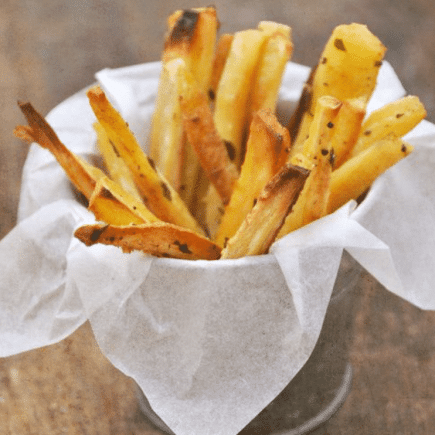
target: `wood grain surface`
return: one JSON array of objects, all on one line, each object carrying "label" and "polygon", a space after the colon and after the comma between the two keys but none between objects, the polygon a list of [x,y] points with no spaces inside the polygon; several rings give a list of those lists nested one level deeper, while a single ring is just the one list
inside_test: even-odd
[{"label": "wood grain surface", "polygon": [[[0,158],[0,238],[6,235],[15,225],[21,173],[27,150],[26,146],[12,137],[12,128],[23,122],[16,100],[30,100],[43,115],[67,97],[92,82],[97,71],[105,67],[120,67],[159,59],[167,15],[175,9],[204,5],[186,1],[122,0],[2,0],[0,7],[0,85],[1,89]],[[355,318],[351,360],[354,371],[353,388],[345,404],[329,422],[314,432],[318,435],[431,434],[435,427],[435,313],[421,311],[386,291],[365,273],[359,283],[359,302]],[[161,433],[140,414],[132,381],[113,367],[98,350],[89,325],[85,324],[70,337],[55,345],[0,360],[0,434],[20,435],[25,434],[125,434],[148,435]],[[433,46],[435,38],[435,3],[429,0],[362,0],[358,1],[282,0],[215,0],[223,33],[255,26],[259,20],[278,20],[293,27],[294,50],[293,61],[311,66],[315,64],[326,40],[335,25],[353,22],[366,23],[388,48],[386,59],[392,64],[409,93],[418,95],[427,107],[429,120],[435,121],[435,52]]]}]

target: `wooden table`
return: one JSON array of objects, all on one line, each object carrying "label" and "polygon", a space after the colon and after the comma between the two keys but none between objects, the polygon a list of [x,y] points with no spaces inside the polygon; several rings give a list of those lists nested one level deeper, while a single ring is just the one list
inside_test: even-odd
[{"label": "wooden table", "polygon": [[[195,6],[190,2],[172,2],[128,0],[48,1],[3,0],[0,6],[0,82],[2,98],[0,132],[0,237],[5,236],[15,224],[20,184],[20,174],[28,148],[12,137],[13,126],[23,122],[16,100],[30,100],[43,115],[58,103],[94,80],[94,73],[105,67],[118,67],[159,59],[167,15],[174,9]],[[354,339],[350,356],[354,371],[353,389],[343,407],[317,434],[351,435],[362,434],[429,434],[435,426],[435,313],[421,311],[387,292],[365,273],[359,285],[360,300],[354,322]],[[0,434],[125,434],[148,435],[160,433],[139,413],[132,381],[114,368],[99,351],[89,326],[87,323],[68,338],[55,345],[0,360]],[[216,0],[223,33],[255,26],[259,20],[268,19],[284,22],[292,26],[295,46],[293,61],[313,66],[333,27],[339,23],[364,22],[389,48],[386,58],[392,64],[409,93],[419,95],[427,108],[429,120],[434,121],[435,97],[434,70],[435,4],[426,0],[404,0],[400,2],[386,0],[350,2],[337,0],[285,1],[281,0],[245,2]]]}]

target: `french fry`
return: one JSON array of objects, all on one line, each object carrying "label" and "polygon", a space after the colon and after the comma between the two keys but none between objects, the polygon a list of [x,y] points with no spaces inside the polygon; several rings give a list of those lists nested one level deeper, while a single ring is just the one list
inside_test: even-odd
[{"label": "french fry", "polygon": [[78,228],[75,232],[74,236],[88,246],[98,243],[120,247],[124,252],[141,251],[145,253],[159,257],[169,257],[192,260],[199,259],[214,260],[219,258],[221,249],[215,244],[208,239],[199,235],[195,232],[189,230],[178,226],[162,222],[151,223],[139,225],[117,226],[105,224],[98,224],[86,225]]},{"label": "french fry", "polygon": [[248,109],[247,105],[252,81],[262,48],[267,37],[266,33],[256,29],[250,29],[235,33],[229,54],[216,92],[214,118],[216,128],[220,136],[224,141],[234,157],[233,161],[238,165],[241,163],[243,151],[242,144],[248,113]]},{"label": "french fry", "polygon": [[264,187],[277,172],[286,159],[290,145],[290,140],[288,132],[284,127],[280,125],[276,118],[271,112],[264,110],[256,113],[253,118],[247,143],[246,155],[241,170],[240,176],[234,186],[234,190],[229,203],[226,207],[219,229],[216,236],[216,242],[223,247],[226,241],[233,236],[253,206],[254,202]]},{"label": "french fry", "polygon": [[[312,69],[306,82],[304,83],[299,100],[296,107],[289,120],[287,127],[289,131],[292,143],[295,143],[296,139],[298,135],[301,124],[306,112],[310,110],[313,91],[313,81],[315,73],[317,67]],[[299,150],[292,153],[294,155],[298,154],[301,151]],[[302,143],[302,137],[301,137],[299,143]]]},{"label": "french fry", "polygon": [[321,218],[327,214],[327,210],[329,195],[329,188],[332,170],[334,155],[330,143],[328,148],[323,148],[319,154],[315,165],[312,170],[305,186],[306,192],[306,198],[303,212],[302,225],[306,225],[316,220]]},{"label": "french fry", "polygon": [[270,181],[258,197],[256,203],[234,236],[229,239],[221,254],[222,259],[238,258],[251,255],[259,255],[267,253],[284,221],[285,217],[290,211],[296,201],[309,173],[306,169],[294,166],[290,164],[286,164]]},{"label": "french fry", "polygon": [[351,157],[356,155],[380,139],[392,134],[398,137],[402,137],[414,128],[426,115],[426,110],[417,96],[407,96],[390,103],[372,112],[364,122],[361,128],[361,133],[358,138],[357,142],[351,153]]},{"label": "french fry", "polygon": [[93,86],[87,93],[91,107],[98,120],[104,128],[119,153],[129,168],[137,187],[146,206],[152,212],[161,220],[189,228],[201,234],[204,232],[191,214],[179,195],[159,172],[152,161],[141,149],[135,137],[124,120],[111,104],[99,86]]},{"label": "french fry", "polygon": [[335,133],[336,129],[336,118],[342,106],[342,102],[332,96],[322,96],[318,102],[312,123],[310,125],[309,136],[305,141],[302,148],[302,152],[305,156],[314,160],[317,158],[322,147],[329,147],[329,142]]},{"label": "french fry", "polygon": [[310,131],[308,139],[304,143],[302,153],[296,155],[291,158],[292,163],[310,170],[310,174],[299,197],[297,202],[286,218],[284,223],[278,235],[279,238],[301,227],[326,214],[329,191],[329,182],[332,170],[334,157],[331,143],[335,133],[335,123],[342,105],[340,101],[335,98],[328,96],[322,96],[319,100],[313,120],[310,126]]},{"label": "french fry", "polygon": [[287,39],[290,40],[291,38],[291,27],[287,25],[274,21],[270,21],[264,20],[259,22],[257,28],[265,33],[270,36],[279,33]]},{"label": "french fry", "polygon": [[293,48],[290,38],[290,27],[268,22],[261,22],[258,27],[264,31],[271,31],[275,30],[267,40],[264,45],[255,75],[249,100],[249,106],[251,115],[261,109],[268,109],[275,113],[279,90],[281,83],[283,74],[287,63],[291,56]]},{"label": "french fry", "polygon": [[220,138],[215,128],[213,120],[213,115],[210,108],[207,95],[198,88],[192,77],[186,77],[180,96],[180,103],[182,114],[184,128],[189,142],[195,151],[200,163],[208,178],[214,185],[224,204],[228,203],[232,193],[234,184],[238,177],[238,172],[236,167],[229,157],[228,152],[224,143]]},{"label": "french fry", "polygon": [[210,81],[209,92],[210,99],[214,100],[216,95],[218,84],[220,80],[231,46],[234,36],[233,34],[227,34],[223,34],[219,37],[216,48],[214,58],[211,77]]},{"label": "french fry", "polygon": [[212,184],[210,184],[207,191],[204,196],[201,200],[201,208],[204,212],[203,218],[207,229],[207,233],[212,240],[216,240],[216,235],[221,224],[222,218],[225,211],[225,207],[223,203],[221,198]]},{"label": "french fry", "polygon": [[124,190],[140,200],[140,196],[130,172],[127,166],[108,137],[103,127],[98,122],[94,122],[93,127],[97,135],[97,146],[100,153],[103,158],[106,167],[111,179],[118,183]]},{"label": "french fry", "polygon": [[217,34],[217,30],[219,25],[215,7],[206,7],[204,8],[195,8],[184,10],[179,10],[175,12],[168,17],[168,32],[166,36],[162,58],[162,62],[165,63],[176,58],[182,58],[186,63],[187,68],[193,75],[201,90],[208,93],[212,71]]},{"label": "french fry", "polygon": [[30,103],[19,103],[19,107],[27,120],[29,126],[18,126],[14,131],[15,136],[29,143],[36,142],[42,147],[50,151],[64,170],[70,180],[77,189],[89,200],[92,194],[98,179],[105,176],[104,172],[93,166],[87,163],[69,150],[59,139],[55,132],[47,122],[33,107]]},{"label": "french fry", "polygon": [[103,177],[98,180],[93,193],[90,198],[88,208],[95,216],[97,220],[102,221],[108,224],[119,225],[139,224],[159,221],[159,219],[149,211],[143,203],[134,196],[125,191],[120,185],[107,177]]},{"label": "french fry", "polygon": [[376,143],[347,161],[339,168],[332,173],[330,185],[330,194],[328,204],[328,213],[331,213],[352,199],[356,199],[368,189],[378,176],[412,152],[413,147],[405,142],[400,138],[394,136],[390,136]]},{"label": "french fry", "polygon": [[304,113],[298,131],[298,135],[292,149],[293,154],[299,152],[301,147],[307,136],[310,124],[314,115],[317,102],[322,95],[330,95],[342,101],[358,98],[364,98],[367,103],[375,87],[378,73],[386,49],[376,36],[371,33],[365,25],[353,23],[348,25],[339,25],[333,31],[323,51],[313,77],[312,92],[309,107]]},{"label": "french fry", "polygon": [[[211,78],[218,24],[216,11],[215,7],[207,7],[176,11],[168,19],[168,31],[161,60],[165,64],[173,59],[179,58],[184,60],[187,69],[193,76],[201,90],[208,94]],[[182,153],[176,167],[173,166],[173,162],[167,161],[163,162],[158,158],[160,145],[158,141],[152,141],[150,155],[155,160],[156,164],[178,192],[191,210],[194,210],[198,197],[197,186],[205,184],[196,155],[189,143],[182,137],[180,142],[171,142],[175,149],[171,151],[171,147],[166,147],[163,153],[174,154]],[[163,114],[168,114],[164,104],[154,115],[153,119],[164,118]],[[164,82],[159,87],[159,93],[167,93]],[[180,130],[182,121],[178,119],[172,123],[177,123]],[[160,128],[165,128],[165,121],[160,121]],[[179,109],[177,102],[172,103],[177,107],[177,114]]]},{"label": "french fry", "polygon": [[151,125],[150,156],[161,171],[163,175],[174,188],[175,190],[179,191],[181,183],[184,147],[185,138],[183,132],[183,127],[181,117],[181,111],[179,101],[179,96],[187,68],[185,61],[181,58],[175,58],[163,64],[158,87],[156,103]]},{"label": "french fry", "polygon": [[362,122],[366,112],[366,107],[365,98],[358,98],[354,99],[344,100],[335,121],[335,132],[332,138],[331,148],[333,149],[334,157],[334,169],[340,167],[343,162],[346,161],[356,143],[361,130]]}]

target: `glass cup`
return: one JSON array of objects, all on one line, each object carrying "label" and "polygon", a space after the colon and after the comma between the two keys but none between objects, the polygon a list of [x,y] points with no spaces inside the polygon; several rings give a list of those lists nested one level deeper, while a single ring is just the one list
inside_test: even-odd
[{"label": "glass cup", "polygon": [[[319,338],[309,359],[295,377],[273,401],[262,411],[241,431],[238,435],[267,435],[271,434],[288,435],[300,435],[308,433],[327,421],[340,407],[344,402],[351,388],[352,380],[352,368],[349,362],[349,348],[352,337],[352,328],[354,316],[356,295],[355,288],[362,270],[358,263],[348,254],[344,252],[330,301]],[[154,425],[167,434],[174,434],[152,409],[143,392],[138,388],[137,394],[140,408],[144,414]]]}]

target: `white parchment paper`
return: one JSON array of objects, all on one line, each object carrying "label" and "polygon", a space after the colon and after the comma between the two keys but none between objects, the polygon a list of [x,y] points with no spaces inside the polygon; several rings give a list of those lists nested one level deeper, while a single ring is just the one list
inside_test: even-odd
[{"label": "white parchment paper", "polygon": [[[92,215],[78,203],[62,170],[48,151],[32,144],[23,172],[18,224],[0,243],[0,356],[7,356],[56,342],[68,336],[88,318],[102,350],[114,365],[137,381],[156,412],[177,435],[236,434],[270,402],[296,374],[310,356],[319,334],[344,249],[391,291],[424,309],[435,309],[433,256],[435,252],[435,188],[433,170],[435,166],[435,126],[425,120],[405,138],[416,147],[414,152],[378,179],[365,200],[357,209],[352,201],[333,214],[293,233],[275,243],[268,255],[235,260],[189,261],[155,258],[138,253],[124,254],[117,248],[106,246],[87,247],[72,237],[75,227],[94,220]],[[95,76],[127,121],[141,143],[146,144],[160,70],[159,62],[112,70],[103,70]],[[47,118],[63,142],[73,151],[89,159],[96,155],[92,113],[83,90],[55,108]],[[404,95],[405,91],[390,65],[386,61],[380,71],[377,88],[369,106],[372,110]],[[288,63],[280,95],[279,109],[287,110],[296,103],[309,72],[307,67]]]}]

